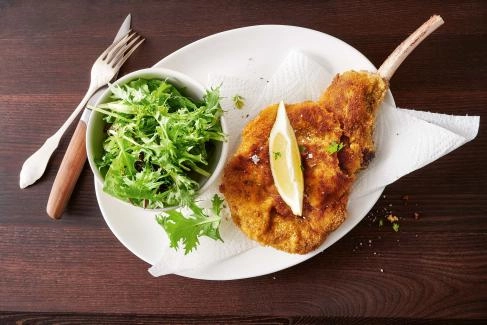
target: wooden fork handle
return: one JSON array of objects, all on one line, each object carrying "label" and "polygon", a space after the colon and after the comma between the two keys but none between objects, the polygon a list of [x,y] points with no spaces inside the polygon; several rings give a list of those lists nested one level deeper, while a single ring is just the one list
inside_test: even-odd
[{"label": "wooden fork handle", "polygon": [[87,157],[85,143],[86,145],[86,125],[84,121],[80,120],[74,132],[55,179],[51,190],[46,210],[49,216],[54,219],[60,219],[65,209],[85,163]]}]

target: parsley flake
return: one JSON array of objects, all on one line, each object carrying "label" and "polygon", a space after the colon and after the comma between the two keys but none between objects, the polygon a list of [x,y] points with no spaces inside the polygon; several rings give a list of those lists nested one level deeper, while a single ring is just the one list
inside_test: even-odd
[{"label": "parsley flake", "polygon": [[273,156],[274,160],[276,160],[280,158],[281,156],[281,152],[277,151],[278,152],[273,152]]},{"label": "parsley flake", "polygon": [[332,142],[326,149],[326,151],[330,154],[331,154],[335,153],[343,149],[344,145],[343,143]]},{"label": "parsley flake", "polygon": [[214,195],[211,202],[212,202],[212,209],[213,213],[219,216],[223,207],[224,207],[224,199],[219,196],[220,195],[215,194]]},{"label": "parsley flake", "polygon": [[395,232],[398,232],[399,230],[399,224],[397,223],[393,223],[392,227]]},{"label": "parsley flake", "polygon": [[240,95],[237,94],[232,97],[232,99],[233,103],[236,109],[242,109],[244,107],[245,103],[245,98]]}]

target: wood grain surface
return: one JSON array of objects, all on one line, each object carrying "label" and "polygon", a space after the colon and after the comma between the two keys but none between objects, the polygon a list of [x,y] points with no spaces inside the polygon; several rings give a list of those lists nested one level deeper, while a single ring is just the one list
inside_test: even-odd
[{"label": "wood grain surface", "polygon": [[[487,124],[487,1],[273,1],[16,1],[0,0],[0,323],[134,323],[264,323],[268,324],[343,323],[355,324],[388,323],[404,324],[437,323],[463,324],[487,319]],[[432,14],[440,14],[446,23],[412,54],[396,73],[391,88],[398,106],[451,114],[481,115],[480,130],[476,139],[448,155],[387,187],[383,196],[365,219],[350,233],[326,251],[299,265],[273,274],[245,280],[218,282],[189,279],[173,275],[153,279],[147,271],[148,265],[130,253],[112,234],[103,220],[95,198],[92,172],[86,163],[62,220],[55,221],[46,216],[45,209],[51,187],[73,129],[63,140],[48,166],[46,173],[37,184],[24,190],[19,189],[18,176],[23,161],[58,128],[80,101],[89,83],[89,69],[98,55],[110,42],[123,19],[130,11],[135,28],[148,39],[122,69],[122,74],[152,65],[165,56],[191,42],[220,31],[257,24],[282,24],[302,26],[331,34],[354,46],[377,65],[411,32]],[[390,212],[400,217],[400,231],[395,233],[387,221],[381,228],[378,221]]]}]

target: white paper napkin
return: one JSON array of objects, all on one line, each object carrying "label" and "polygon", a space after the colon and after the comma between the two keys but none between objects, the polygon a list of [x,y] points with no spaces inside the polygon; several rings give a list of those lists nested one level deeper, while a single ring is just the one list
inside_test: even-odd
[{"label": "white paper napkin", "polygon": [[[393,182],[405,175],[428,164],[473,139],[477,135],[479,124],[479,116],[454,116],[396,108],[384,103],[378,115],[375,134],[376,156],[367,169],[359,175],[351,194],[350,201]],[[240,140],[240,132],[245,124],[256,116],[262,108],[282,100],[289,104],[306,100],[317,100],[330,83],[333,76],[322,67],[304,54],[294,51],[289,54],[270,80],[245,80],[232,76],[209,76],[208,87],[220,86],[222,99],[221,103],[225,113],[229,131],[229,158],[235,150]],[[257,246],[256,242],[250,241],[233,223],[226,208],[220,230],[224,244],[205,238],[201,238],[201,243],[197,250],[187,255],[169,248],[165,249],[162,260],[149,269],[152,276],[157,276],[208,267]],[[218,192],[219,180],[201,196],[201,205],[209,206],[212,196]],[[245,106],[241,109],[235,109],[232,98],[236,95],[244,97]]]}]

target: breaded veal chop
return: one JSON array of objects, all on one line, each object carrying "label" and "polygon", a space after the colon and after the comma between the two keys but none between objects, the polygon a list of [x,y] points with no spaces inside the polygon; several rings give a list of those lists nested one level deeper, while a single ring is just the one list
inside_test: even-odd
[{"label": "breaded veal chop", "polygon": [[[330,233],[343,223],[347,214],[346,208],[351,187],[359,171],[365,168],[374,155],[373,133],[376,114],[388,89],[388,81],[402,61],[422,40],[443,23],[441,17],[433,16],[398,47],[384,63],[377,73],[349,71],[337,75],[328,88],[317,102],[308,101],[296,104],[286,104],[286,110],[300,148],[304,182],[303,216],[295,216],[289,207],[280,197],[274,184],[269,161],[269,135],[275,121],[278,105],[273,105],[262,110],[259,115],[244,128],[240,145],[236,152],[226,165],[220,190],[224,195],[229,207],[234,221],[248,237],[261,243],[291,253],[305,254],[319,247]],[[332,143],[341,143],[345,146],[338,152],[330,153],[327,149]]]}]

